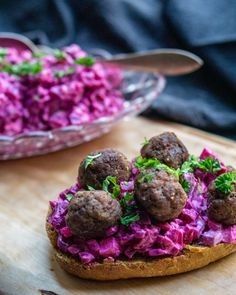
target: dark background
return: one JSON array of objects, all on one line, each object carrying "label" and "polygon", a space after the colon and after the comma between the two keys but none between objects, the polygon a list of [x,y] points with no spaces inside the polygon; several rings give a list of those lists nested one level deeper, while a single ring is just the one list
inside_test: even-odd
[{"label": "dark background", "polygon": [[166,118],[236,139],[236,0],[27,0],[0,0],[0,31],[11,31],[25,34],[36,42],[56,47],[60,47],[74,42],[78,43],[84,49],[103,48],[113,53],[128,52],[165,47],[171,47],[189,50],[199,55],[205,62],[205,67],[193,74],[175,78],[169,78],[167,88],[145,115]]}]

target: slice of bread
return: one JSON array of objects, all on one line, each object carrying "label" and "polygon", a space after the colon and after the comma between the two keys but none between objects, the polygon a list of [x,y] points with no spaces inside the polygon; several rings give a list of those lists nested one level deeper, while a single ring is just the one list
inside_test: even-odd
[{"label": "slice of bread", "polygon": [[[57,234],[52,225],[46,222],[46,230],[51,243],[54,248],[56,260],[63,269],[72,274],[82,278],[98,280],[110,280],[125,279],[139,277],[148,277],[172,275],[189,271],[203,267],[228,255],[236,251],[236,245],[230,244],[224,244],[222,243],[213,247],[206,247],[198,245],[186,246],[185,248],[179,256],[164,258],[154,258],[126,260],[117,260],[113,262],[95,263],[91,265],[84,265],[77,259],[60,251],[57,246]],[[48,214],[50,214],[51,210],[50,208]]]}]

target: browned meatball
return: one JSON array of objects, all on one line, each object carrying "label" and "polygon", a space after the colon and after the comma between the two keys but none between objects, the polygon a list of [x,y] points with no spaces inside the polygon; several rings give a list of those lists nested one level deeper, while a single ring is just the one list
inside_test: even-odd
[{"label": "browned meatball", "polygon": [[214,181],[209,185],[208,192],[209,196],[208,211],[208,217],[216,221],[225,225],[229,225],[236,224],[236,185],[234,185],[234,188],[232,192],[228,194],[223,193],[217,190]]},{"label": "browned meatball", "polygon": [[106,229],[117,224],[121,216],[122,212],[121,207],[119,203],[116,199],[112,199],[111,195],[109,193],[102,191],[79,191],[71,200],[69,205],[68,212],[66,216],[66,222],[67,226],[71,229],[72,233],[82,239],[89,239],[103,237]]},{"label": "browned meatball", "polygon": [[141,171],[137,176],[135,180],[135,197],[138,203],[146,210],[148,214],[156,220],[160,222],[164,222],[172,219],[176,217],[180,214],[186,203],[187,197],[181,185],[178,181],[173,175],[169,175],[164,171],[159,171],[148,170],[144,171]]},{"label": "browned meatball", "polygon": [[[103,150],[97,151],[90,154],[81,162],[79,169],[79,181],[83,188],[87,188],[87,186],[91,186],[96,189],[101,189],[103,182],[107,176],[115,176],[118,183],[122,181],[128,181],[131,175],[131,167],[130,163],[126,157],[120,152],[113,149],[105,149]],[[88,158],[92,156],[93,157],[95,156],[94,160],[86,167],[86,163],[88,163]]]},{"label": "browned meatball", "polygon": [[143,158],[154,158],[159,160],[167,165],[176,169],[180,167],[184,161],[188,160],[189,154],[187,149],[184,145],[177,137],[174,132],[165,132],[157,136],[152,137],[149,141],[148,144],[144,145],[141,150],[141,154]]}]

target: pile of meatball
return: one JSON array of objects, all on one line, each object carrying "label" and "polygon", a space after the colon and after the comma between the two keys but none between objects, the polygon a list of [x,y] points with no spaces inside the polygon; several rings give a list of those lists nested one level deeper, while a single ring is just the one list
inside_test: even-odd
[{"label": "pile of meatball", "polygon": [[[124,181],[129,181],[132,176],[132,169],[131,164],[123,153],[112,149],[103,149],[87,155],[94,158],[90,165],[86,165],[87,157],[80,164],[78,175],[78,180],[80,184],[84,189],[76,193],[70,201],[66,221],[67,226],[71,229],[72,234],[83,239],[91,239],[104,237],[106,230],[110,227],[117,225],[123,214],[123,210],[118,199],[112,197],[111,193],[102,190],[103,181],[109,176],[115,177],[118,184]],[[140,169],[134,180],[134,195],[135,201],[141,210],[145,210],[154,222],[165,222],[173,219],[177,217],[185,206],[187,200],[187,196],[183,188],[176,177],[163,170],[158,171],[153,169]],[[174,133],[170,132],[166,132],[151,138],[142,148],[140,152],[142,157],[156,159],[174,169],[180,168],[183,163],[188,160],[189,154],[187,149]],[[209,207],[210,217],[220,222],[225,222],[217,210],[213,210]],[[211,198],[221,198],[222,202],[227,202],[227,198],[223,197],[223,199],[214,187],[210,191]],[[153,177],[148,181],[141,181],[144,176],[151,173]],[[232,213],[228,209],[227,213],[232,217]],[[88,190],[89,187],[95,189],[93,190]]]}]

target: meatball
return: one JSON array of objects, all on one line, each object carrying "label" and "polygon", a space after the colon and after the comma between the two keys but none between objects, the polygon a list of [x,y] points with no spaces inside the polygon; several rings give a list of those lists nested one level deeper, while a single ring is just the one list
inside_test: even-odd
[{"label": "meatball", "polygon": [[[130,163],[126,157],[120,152],[113,149],[105,149],[103,150],[97,151],[90,154],[81,162],[79,169],[78,178],[80,183],[82,187],[87,188],[87,186],[91,186],[96,189],[101,189],[103,182],[107,176],[115,176],[118,183],[122,181],[128,181],[131,175],[131,167]],[[89,159],[94,158],[89,165],[87,164]]]},{"label": "meatball", "polygon": [[157,136],[152,137],[147,144],[143,146],[141,150],[141,154],[143,158],[154,158],[159,160],[167,165],[176,169],[180,167],[184,161],[188,160],[189,154],[187,149],[183,143],[181,142],[173,132],[165,132]]},{"label": "meatball", "polygon": [[185,205],[187,200],[187,196],[181,185],[176,178],[172,175],[167,174],[164,170],[159,171],[147,170],[146,171],[142,171],[136,176],[135,183],[135,197],[138,203],[146,210],[148,214],[156,220],[160,222],[164,222],[172,219],[178,216],[181,212]]},{"label": "meatball", "polygon": [[71,200],[69,205],[68,212],[66,216],[66,222],[67,226],[71,229],[72,233],[82,239],[89,239],[103,237],[106,229],[117,224],[122,214],[121,206],[117,200],[112,198],[110,194],[106,192],[102,191],[79,191]]},{"label": "meatball", "polygon": [[217,190],[214,181],[209,185],[208,192],[208,198],[209,196],[208,203],[208,214],[209,218],[214,220],[225,225],[229,225],[236,224],[236,185],[234,185],[234,188],[232,192],[228,194],[223,193]]}]

